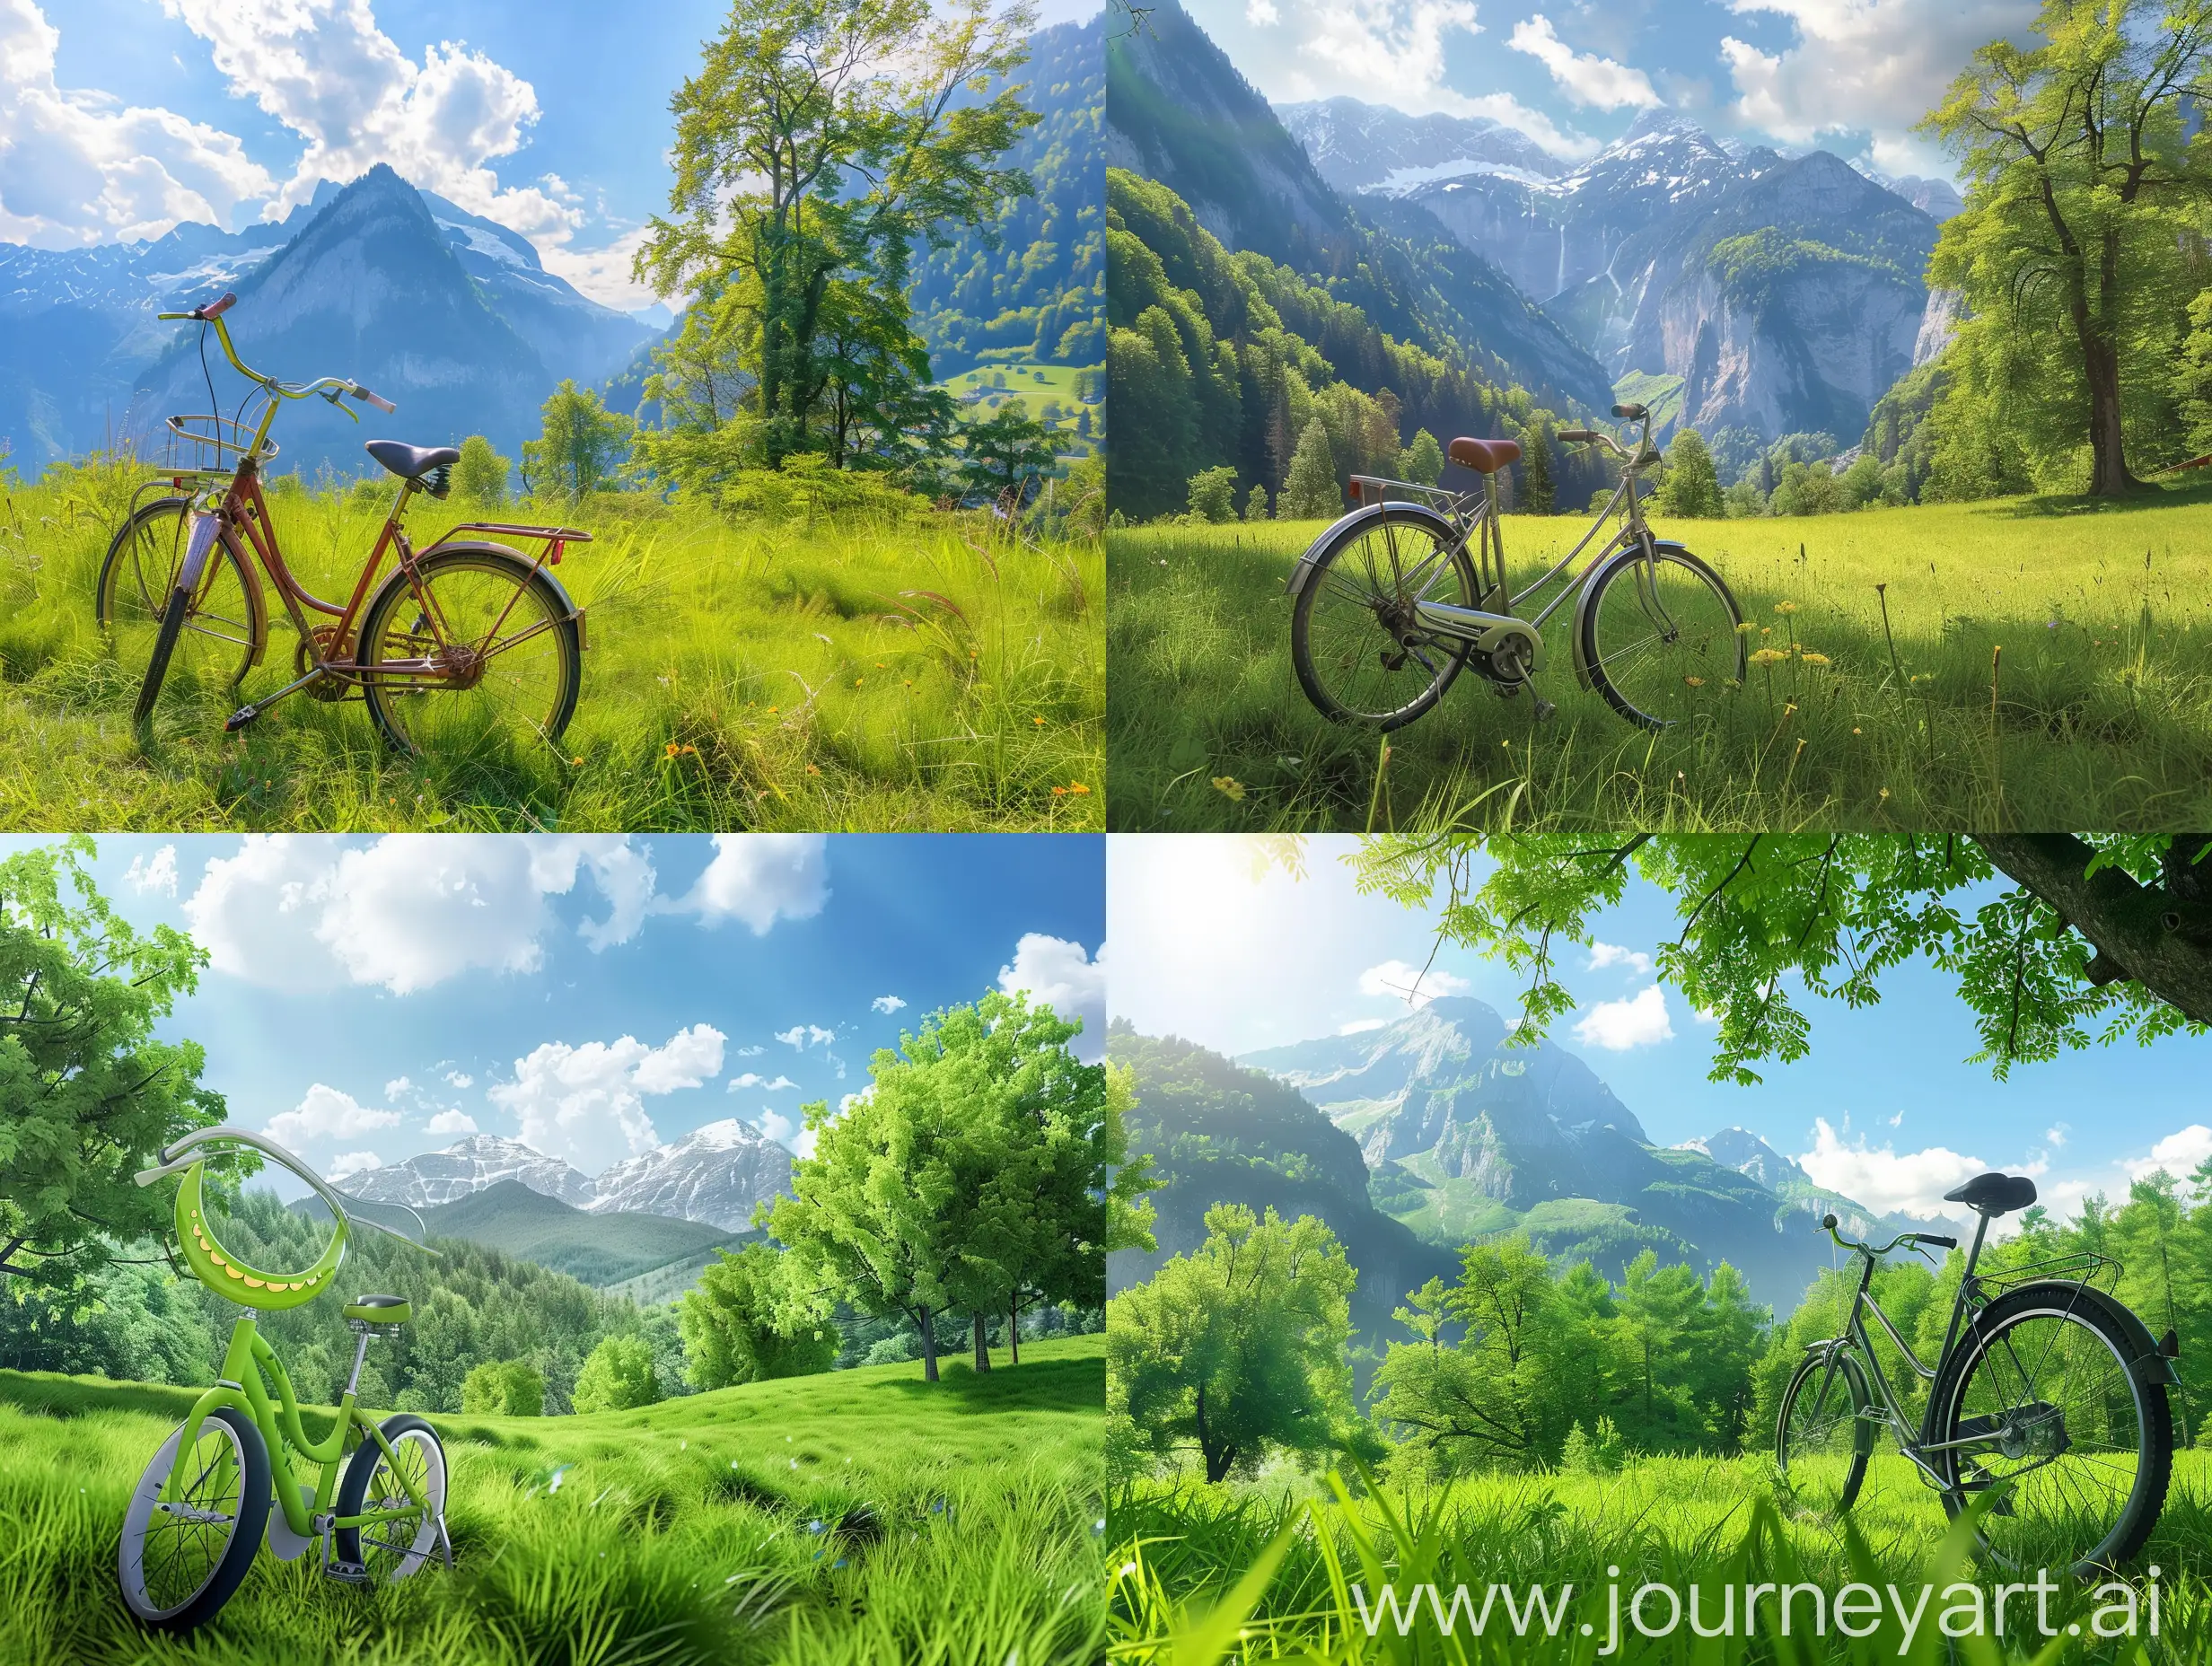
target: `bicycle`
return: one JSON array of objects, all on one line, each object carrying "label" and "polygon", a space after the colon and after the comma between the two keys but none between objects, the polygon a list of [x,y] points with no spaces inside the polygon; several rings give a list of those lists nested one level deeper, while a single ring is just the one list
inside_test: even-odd
[{"label": "bicycle", "polygon": [[[288,567],[262,485],[263,466],[278,452],[269,433],[283,402],[319,396],[356,422],[346,397],[391,414],[395,405],[342,376],[290,384],[251,369],[241,360],[223,317],[237,298],[228,293],[215,302],[157,318],[198,321],[203,370],[210,326],[231,365],[252,384],[234,417],[191,413],[166,419],[171,446],[190,459],[139,489],[170,494],[133,506],[103,559],[95,601],[97,621],[126,667],[145,667],[134,719],[147,725],[165,685],[188,697],[218,688],[234,696],[266,653],[269,624],[263,572],[297,632],[293,680],[264,698],[237,706],[224,722],[225,732],[240,732],[280,699],[303,689],[326,702],[362,697],[386,742],[405,753],[463,743],[504,724],[556,743],[570,721],[580,694],[584,617],[551,572],[569,545],[592,541],[579,530],[473,521],[455,527],[417,552],[400,524],[415,496],[446,497],[458,449],[368,441],[367,452],[399,482],[396,499],[346,601],[334,603],[311,593]],[[492,538],[538,541],[535,558]],[[250,431],[242,419],[257,397],[266,402]],[[388,551],[396,562],[377,583]]]},{"label": "bicycle", "polygon": [[[1614,405],[1614,416],[1643,426],[1633,451],[1598,429],[1560,430],[1561,440],[1605,448],[1621,461],[1620,480],[1588,530],[1566,556],[1521,592],[1508,586],[1497,476],[1523,454],[1515,441],[1454,438],[1446,454],[1480,477],[1480,489],[1468,491],[1354,475],[1350,493],[1359,506],[1334,522],[1304,552],[1290,575],[1293,664],[1307,697],[1329,719],[1395,731],[1432,709],[1462,669],[1471,664],[1505,698],[1518,696],[1545,662],[1544,623],[1574,599],[1570,642],[1575,677],[1627,720],[1655,731],[1683,719],[1725,685],[1742,685],[1748,662],[1742,611],[1722,576],[1677,541],[1655,538],[1645,519],[1637,478],[1661,460],[1644,404]],[[1568,570],[1616,513],[1621,522],[1578,574]],[[1532,613],[1530,601],[1558,580],[1559,592]],[[1556,708],[1535,696],[1536,718],[1549,719]]]},{"label": "bicycle", "polygon": [[[291,1381],[249,1311],[235,1321],[218,1379],[151,1460],[131,1493],[118,1549],[118,1577],[127,1607],[145,1626],[186,1633],[211,1620],[238,1590],[263,1541],[280,1560],[294,1560],[320,1540],[324,1574],[356,1585],[410,1578],[436,1553],[450,1570],[453,1557],[445,1520],[448,1466],[433,1425],[410,1413],[373,1420],[355,1400],[370,1337],[396,1337],[412,1315],[408,1302],[399,1296],[366,1293],[342,1310],[359,1341],[332,1428],[320,1442],[305,1436]],[[412,1242],[386,1227],[348,1217],[342,1197],[291,1153],[260,1136],[225,1127],[195,1131],[162,1153],[162,1164],[136,1175],[141,1188],[181,1172],[174,1210],[178,1249],[187,1270],[220,1296],[250,1309],[284,1310],[314,1300],[334,1285],[355,1223]],[[298,1274],[271,1275],[246,1266],[218,1241],[205,1207],[202,1146],[216,1142],[245,1145],[266,1154],[304,1181],[332,1213],[334,1233],[314,1265]]]},{"label": "bicycle", "polygon": [[[1863,1485],[1877,1434],[1886,1428],[1921,1481],[1938,1491],[1953,1519],[1984,1494],[1998,1493],[1975,1523],[1982,1552],[2006,1568],[2065,1566],[2081,1577],[2118,1565],[2139,1551],[2159,1518],[2170,1478],[2173,1434],[2166,1388],[2177,1382],[2175,1332],[2154,1341],[2146,1325],[2099,1282],[2117,1283],[2119,1264],[2094,1254],[2070,1255],[1986,1276],[1976,1271],[1990,1222],[2035,1202],[2032,1179],[1988,1172],[1945,1195],[1979,1215],[1938,1357],[1925,1365],[1871,1293],[1876,1263],[1902,1244],[1935,1261],[1927,1246],[1957,1249],[1955,1237],[1906,1232],[1879,1248],[1843,1238],[1832,1214],[1821,1224],[1837,1244],[1860,1257],[1860,1276],[1838,1335],[1808,1346],[1778,1405],[1777,1462],[1787,1495],[1812,1514],[1838,1517],[1850,1509]],[[1870,1344],[1864,1317],[1870,1312],[1929,1395],[1918,1431],[1909,1423]]]}]

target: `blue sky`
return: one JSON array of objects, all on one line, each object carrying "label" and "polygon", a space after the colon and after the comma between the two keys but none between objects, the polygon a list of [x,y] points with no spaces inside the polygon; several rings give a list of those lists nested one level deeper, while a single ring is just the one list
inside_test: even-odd
[{"label": "blue sky", "polygon": [[[472,1131],[523,1138],[592,1175],[636,1150],[733,1116],[801,1150],[800,1105],[862,1091],[871,1056],[929,1011],[1014,986],[1088,1023],[1077,1050],[1096,1057],[1103,1013],[1102,841],[1095,836],[760,836],[578,839],[438,835],[396,838],[101,837],[94,870],[101,888],[135,923],[183,927],[211,951],[213,965],[166,1028],[207,1048],[206,1082],[227,1097],[233,1123],[270,1131],[328,1174],[443,1147]],[[0,853],[43,841],[0,841]]]},{"label": "blue sky", "polygon": [[1893,174],[1951,175],[1949,161],[1909,131],[1980,44],[2024,31],[2037,13],[2033,0],[1185,0],[1188,9],[1262,93],[1277,102],[1343,95],[1416,111],[1490,117],[1523,130],[1564,158],[1586,154],[1648,110],[1672,110],[1695,118],[1714,131],[1793,149],[1823,147]]},{"label": "blue sky", "polygon": [[[1591,1064],[1661,1144],[1677,1144],[1733,1126],[1746,1127],[1839,1189],[1874,1207],[1928,1210],[1951,1185],[1988,1167],[2035,1173],[2047,1201],[2064,1213],[2092,1189],[2123,1196],[2130,1177],[2159,1162],[2184,1177],[2212,1148],[2203,1084],[2212,1078],[2212,1038],[2173,1037],[2149,1047],[2094,1048],[2014,1071],[2008,1083],[1964,1061],[1979,1042],[1952,980],[1920,962],[1888,975],[1879,1004],[1856,1013],[1833,1001],[1810,1001],[1812,1054],[1797,1065],[1762,1066],[1763,1084],[1749,1089],[1708,1082],[1713,1030],[1635,960],[1681,930],[1665,894],[1637,880],[1620,907],[1599,919],[1595,936],[1620,951],[1597,969],[1589,951],[1569,949],[1562,964],[1578,1008],[1549,1038]],[[1255,879],[1250,846],[1232,836],[1116,836],[1108,853],[1110,924],[1115,955],[1109,1010],[1150,1033],[1176,1033],[1231,1055],[1330,1033],[1405,1012],[1389,988],[1427,960],[1434,941],[1430,916],[1357,893],[1340,858],[1354,840],[1315,839],[1304,881],[1273,870]],[[1511,1017],[1522,986],[1505,967],[1447,947],[1426,989],[1478,995]]]},{"label": "blue sky", "polygon": [[[180,219],[211,220],[233,229],[310,197],[319,178],[346,182],[382,160],[415,182],[530,236],[548,266],[594,297],[621,308],[643,308],[653,299],[628,279],[629,259],[646,216],[666,206],[669,100],[728,13],[714,0],[652,0],[652,4],[607,5],[571,0],[0,0],[0,240],[65,247],[159,235]],[[1090,16],[1098,0],[1049,0],[1039,11],[1044,23]]]}]

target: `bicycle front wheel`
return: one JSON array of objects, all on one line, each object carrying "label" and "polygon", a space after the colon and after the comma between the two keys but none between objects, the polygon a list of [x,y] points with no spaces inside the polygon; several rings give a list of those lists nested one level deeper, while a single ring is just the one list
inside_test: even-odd
[{"label": "bicycle front wheel", "polygon": [[158,1629],[187,1633],[214,1618],[244,1579],[260,1544],[272,1499],[271,1465],[266,1443],[253,1423],[238,1410],[223,1407],[203,1419],[184,1470],[185,1484],[179,1497],[164,1504],[159,1496],[171,1474],[183,1430],[175,1431],[150,1461],[130,1495],[118,1554],[118,1581],[127,1606],[140,1621]]},{"label": "bicycle front wheel", "polygon": [[582,639],[577,615],[551,578],[516,553],[494,546],[453,546],[429,551],[415,563],[413,583],[403,571],[392,574],[364,612],[358,654],[371,713],[388,742],[402,751],[463,753],[500,745],[557,741],[573,715],[580,690]]},{"label": "bicycle front wheel", "polygon": [[[110,644],[117,664],[140,692],[139,717],[150,716],[159,697],[176,705],[219,699],[226,715],[236,691],[258,657],[265,627],[259,585],[228,538],[217,540],[197,590],[177,606],[175,583],[190,536],[189,498],[171,496],[145,505],[133,514],[111,541],[101,570],[95,598],[96,620]],[[162,675],[150,677],[158,659]],[[168,653],[161,654],[166,628]]]},{"label": "bicycle front wheel", "polygon": [[1785,1392],[1778,1421],[1776,1464],[1793,1506],[1806,1514],[1828,1520],[1848,1512],[1855,1502],[1866,1473],[1874,1427],[1865,1416],[1871,1402],[1865,1377],[1856,1359],[1844,1354],[1832,1361],[1816,1355],[1802,1363]]},{"label": "bicycle front wheel", "polygon": [[1439,516],[1405,505],[1386,504],[1375,516],[1360,518],[1329,538],[1295,602],[1292,624],[1293,666],[1308,697],[1330,721],[1356,723],[1391,731],[1432,709],[1465,663],[1468,644],[1426,630],[1417,620],[1416,604],[1427,600],[1470,609],[1479,605],[1472,563]]},{"label": "bicycle front wheel", "polygon": [[1624,718],[1652,729],[1665,728],[1710,704],[1726,684],[1742,682],[1747,657],[1738,603],[1718,574],[1687,550],[1658,545],[1654,555],[1632,548],[1613,557],[1596,580],[1577,621],[1583,655],[1593,686]]},{"label": "bicycle front wheel", "polygon": [[2137,1347],[2127,1327],[2077,1285],[2052,1284],[2015,1289],[1985,1307],[1934,1389],[1932,1425],[1945,1442],[1966,1442],[1935,1454],[1946,1482],[1945,1507],[1953,1516],[1981,1493],[2002,1492],[1979,1521],[1979,1538],[1990,1558],[2010,1569],[2071,1570],[2085,1577],[2128,1560],[2143,1547],[2162,1510],[2171,1474],[2173,1433],[2164,1385],[2141,1381],[2129,1367]]}]

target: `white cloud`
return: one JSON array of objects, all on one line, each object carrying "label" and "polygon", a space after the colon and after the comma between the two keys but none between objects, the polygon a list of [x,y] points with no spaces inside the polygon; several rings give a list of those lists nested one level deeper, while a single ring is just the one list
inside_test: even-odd
[{"label": "white cloud", "polygon": [[1593,1007],[1576,1026],[1575,1034],[1583,1044],[1618,1052],[1671,1040],[1674,1036],[1662,988],[1655,983],[1630,998],[1601,1003]]},{"label": "white cloud", "polygon": [[1827,132],[1872,132],[1875,164],[1892,173],[1948,172],[1939,153],[1909,135],[1923,113],[1938,104],[1957,68],[1985,41],[2020,34],[2037,15],[2032,0],[1729,0],[1737,14],[1773,13],[1795,24],[1797,41],[1778,53],[1768,53],[1732,36],[1722,39],[1720,51],[1738,96],[1734,110],[1742,120],[1790,144],[1810,144]]},{"label": "white cloud", "polygon": [[756,1057],[766,1052],[763,1046],[757,1044],[735,1049],[734,1056],[740,1057]]},{"label": "white cloud", "polygon": [[730,1092],[757,1089],[763,1092],[776,1092],[795,1088],[797,1084],[790,1078],[780,1074],[772,1079],[765,1079],[754,1073],[748,1072],[731,1078],[727,1085]]},{"label": "white cloud", "polygon": [[1516,23],[1507,42],[1512,48],[1540,61],[1564,92],[1577,104],[1611,111],[1629,106],[1642,110],[1657,107],[1663,102],[1644,73],[1602,56],[1576,53],[1557,36],[1549,19],[1540,13]]},{"label": "white cloud", "polygon": [[1590,966],[1591,970],[1602,970],[1616,966],[1625,966],[1636,977],[1649,976],[1655,963],[1649,954],[1595,940],[1592,945]]},{"label": "white cloud", "polygon": [[334,848],[327,839],[250,835],[234,856],[211,860],[183,911],[215,969],[264,985],[314,989],[351,982],[408,995],[471,970],[530,971],[542,964],[542,939],[555,923],[546,898],[572,890],[580,871],[588,870],[610,908],[607,919],[580,925],[579,934],[594,951],[636,935],[653,894],[653,871],[643,853],[619,837],[437,834],[386,836],[364,847]]},{"label": "white cloud", "polygon": [[1425,969],[1400,960],[1390,960],[1368,968],[1359,975],[1358,988],[1364,995],[1393,997],[1418,1008],[1435,999],[1466,994],[1472,986],[1467,978],[1431,967]]},{"label": "white cloud", "polygon": [[1245,14],[1247,22],[1253,27],[1265,27],[1276,25],[1280,22],[1280,12],[1272,0],[1248,0]]},{"label": "white cloud", "polygon": [[801,1022],[786,1031],[774,1033],[773,1039],[803,1052],[810,1045],[827,1046],[835,1039],[835,1030]]},{"label": "white cloud", "polygon": [[2212,1128],[2203,1124],[2192,1124],[2156,1142],[2146,1157],[2123,1161],[2121,1166],[2131,1180],[2140,1180],[2162,1170],[2178,1179],[2187,1181],[2199,1165],[2212,1157]]},{"label": "white cloud", "polygon": [[829,897],[825,838],[820,835],[778,834],[727,834],[715,836],[715,854],[689,895],[671,908],[697,913],[708,925],[733,918],[749,926],[756,935],[765,935],[778,919],[802,920],[819,915]]},{"label": "white cloud", "polygon": [[1385,1027],[1392,1021],[1389,1019],[1377,1017],[1355,1020],[1343,1024],[1337,1032],[1340,1035],[1350,1035],[1365,1032]]},{"label": "white cloud", "polygon": [[908,1004],[901,997],[887,995],[876,997],[871,1003],[872,1009],[880,1013],[890,1014],[904,1008]]},{"label": "white cloud", "polygon": [[544,1043],[515,1063],[513,1080],[493,1084],[487,1092],[492,1102],[517,1120],[522,1141],[592,1173],[660,1143],[643,1100],[700,1084],[720,1072],[725,1037],[703,1022],[680,1031],[661,1047],[650,1047],[628,1035],[612,1043]]},{"label": "white cloud", "polygon": [[475,1079],[472,1074],[456,1071],[447,1071],[443,1078],[449,1084],[457,1090],[465,1090],[474,1085]]},{"label": "white cloud", "polygon": [[268,171],[247,157],[239,138],[164,109],[126,105],[98,91],[60,88],[55,75],[59,33],[36,0],[0,0],[0,240],[54,249],[158,237],[183,219],[229,224],[238,206],[263,197],[273,185]]},{"label": "white cloud", "polygon": [[537,242],[545,268],[567,281],[579,291],[603,304],[620,311],[632,311],[652,306],[659,298],[650,286],[633,277],[633,259],[650,234],[645,227],[626,232],[602,247],[584,250],[547,238]]},{"label": "white cloud", "polygon": [[768,1138],[790,1147],[803,1130],[802,1119],[794,1116],[789,1116],[770,1108],[763,1108],[755,1124]]},{"label": "white cloud", "polygon": [[141,895],[162,895],[173,898],[178,892],[178,871],[176,846],[165,844],[149,858],[143,851],[135,855],[124,876],[124,883]]},{"label": "white cloud", "polygon": [[416,1086],[408,1076],[404,1074],[386,1082],[383,1086],[383,1097],[389,1101],[401,1100],[416,1092]]},{"label": "white cloud", "polygon": [[2044,1141],[2047,1146],[2054,1150],[2062,1148],[2067,1143],[2067,1136],[2070,1132],[2070,1125],[2060,1121],[2045,1131]]},{"label": "white cloud", "polygon": [[382,1167],[382,1160],[375,1153],[366,1151],[357,1151],[338,1154],[330,1164],[327,1178],[333,1182],[341,1181],[353,1175]]},{"label": "white cloud", "polygon": [[1861,1136],[1855,1144],[1848,1144],[1824,1118],[1816,1120],[1814,1150],[1796,1156],[1795,1160],[1819,1185],[1850,1197],[1879,1214],[1899,1211],[1923,1216],[1944,1212],[1944,1193],[1988,1169],[1981,1159],[1937,1145],[1901,1153],[1888,1145],[1874,1150]]},{"label": "white cloud", "polygon": [[295,1108],[277,1114],[261,1129],[268,1136],[288,1148],[300,1149],[328,1142],[356,1139],[399,1125],[402,1118],[397,1111],[364,1106],[350,1094],[319,1082],[312,1084]]},{"label": "white cloud", "polygon": [[1084,1030],[1069,1045],[1072,1051],[1087,1064],[1102,1058],[1106,1028],[1106,945],[1102,943],[1094,958],[1079,943],[1039,933],[1026,933],[1018,940],[1013,961],[1000,968],[996,982],[1005,994],[1026,994],[1033,1004],[1050,1005],[1061,1019],[1080,1022]]},{"label": "white cloud", "polygon": [[472,1118],[457,1109],[449,1109],[439,1112],[429,1119],[425,1126],[427,1133],[437,1136],[465,1136],[478,1133],[478,1126]]}]

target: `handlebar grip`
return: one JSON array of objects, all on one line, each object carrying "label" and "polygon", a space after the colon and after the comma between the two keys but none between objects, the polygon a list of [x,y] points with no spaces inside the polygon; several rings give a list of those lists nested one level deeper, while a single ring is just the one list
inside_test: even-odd
[{"label": "handlebar grip", "polygon": [[356,397],[371,404],[381,411],[388,415],[396,412],[396,404],[363,387],[356,386],[353,390]]},{"label": "handlebar grip", "polygon": [[1838,1217],[1832,1214],[1823,1215],[1821,1222],[1821,1228],[1826,1231],[1834,1232],[1839,1225]]},{"label": "handlebar grip", "polygon": [[1924,1244],[1931,1244],[1954,1250],[1958,1246],[1958,1240],[1954,1237],[1924,1233],[1917,1235],[1918,1241]]},{"label": "handlebar grip", "polygon": [[215,302],[196,309],[194,315],[206,321],[212,321],[235,304],[237,298],[234,293],[227,292]]},{"label": "handlebar grip", "polygon": [[1558,438],[1565,442],[1590,443],[1595,442],[1599,436],[1593,431],[1584,429],[1560,429],[1558,433]]}]

